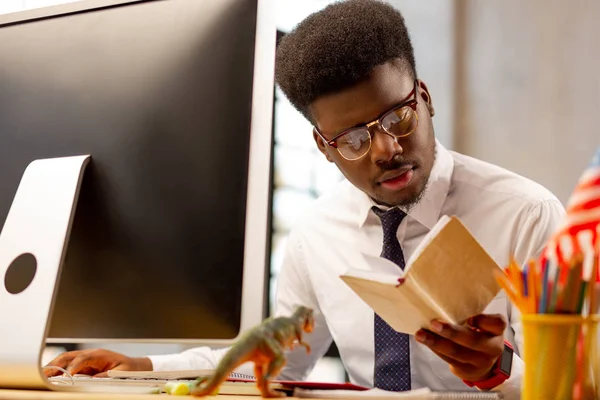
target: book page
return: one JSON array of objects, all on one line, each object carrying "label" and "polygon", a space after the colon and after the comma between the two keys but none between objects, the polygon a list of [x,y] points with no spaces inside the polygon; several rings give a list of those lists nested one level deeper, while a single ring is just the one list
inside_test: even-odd
[{"label": "book page", "polygon": [[428,245],[446,225],[452,219],[446,215],[443,215],[436,223],[434,226],[418,245],[410,257],[406,262],[405,272],[409,270],[414,262],[420,255],[425,249]]},{"label": "book page", "polygon": [[418,258],[414,261],[408,276],[417,283],[422,292],[431,299],[433,303],[440,307],[446,315],[449,322],[460,324],[470,317],[483,312],[485,308],[493,299],[499,293],[500,289],[494,277],[494,270],[503,271],[499,267],[458,219],[453,216],[430,242]]},{"label": "book page", "polygon": [[[341,277],[350,288],[392,327],[399,332],[414,334],[421,328],[430,326],[431,319],[440,319],[456,324],[461,324],[468,318],[484,311],[487,306],[500,291],[493,274],[494,270],[502,271],[499,267],[458,219],[454,217],[443,217],[426,237],[404,272],[394,263],[381,257],[365,255]],[[400,277],[403,283],[399,285]]]},{"label": "book page", "polygon": [[374,280],[361,278],[342,274],[341,279],[364,301],[382,318],[396,331],[414,335],[417,331],[423,327],[428,327],[432,318],[442,318],[438,311],[434,308],[421,296],[415,293],[415,283],[408,280],[403,284],[399,286],[395,283],[385,283]]},{"label": "book page", "polygon": [[399,279],[404,275],[403,271],[398,265],[391,261],[382,257],[365,254],[361,254],[362,258],[358,259],[354,265],[354,266],[347,269],[344,275],[358,277],[360,278],[374,280],[382,283],[397,284]]}]

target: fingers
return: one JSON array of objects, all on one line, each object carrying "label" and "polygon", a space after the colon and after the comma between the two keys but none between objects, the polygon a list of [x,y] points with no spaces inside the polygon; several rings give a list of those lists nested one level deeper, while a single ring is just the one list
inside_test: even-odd
[{"label": "fingers", "polygon": [[[135,358],[131,358],[124,355],[103,349],[93,349],[91,350],[83,350],[64,353],[52,360],[47,366],[54,366],[64,368],[70,375],[80,374],[91,375],[97,377],[108,376],[105,372],[111,369],[130,370],[152,370],[152,364],[149,358],[145,357]],[[64,372],[54,368],[44,368],[44,374],[48,377],[58,375]]]},{"label": "fingers", "polygon": [[451,372],[462,379],[474,381],[480,380],[482,373],[482,369],[476,366],[469,364],[461,363],[451,359],[447,357],[440,353],[434,352],[434,353],[449,364],[449,368]]},{"label": "fingers", "polygon": [[[89,374],[94,376],[92,377],[101,378],[108,377],[108,367],[107,369],[99,372],[96,370],[92,373]],[[126,364],[120,364],[112,368],[109,369],[111,370],[130,370],[130,366]]]},{"label": "fingers", "polygon": [[74,357],[66,368],[67,371],[72,375],[79,373],[85,370],[90,371],[90,374],[94,375],[95,373],[106,371],[108,363],[106,357],[104,357],[99,353],[95,351],[89,351],[76,355],[78,356]]},{"label": "fingers", "polygon": [[420,329],[415,336],[417,341],[426,345],[436,354],[450,365],[450,369],[454,374],[463,379],[476,380],[487,375],[502,353],[504,346],[503,334],[506,327],[506,321],[502,315],[477,315],[470,319],[466,325],[455,325],[437,320],[431,321],[429,329]]},{"label": "fingers", "polygon": [[460,345],[459,343],[426,330],[422,330],[417,333],[416,340],[428,346],[433,351],[439,355],[447,362],[453,365],[467,364],[474,365],[479,367],[492,366],[497,356]]},{"label": "fingers", "polygon": [[447,363],[451,365],[464,370],[468,370],[469,368],[473,368],[473,366],[467,363],[463,363],[449,357],[444,354],[434,350],[432,350],[435,354]]},{"label": "fingers", "polygon": [[[93,375],[106,370],[119,364],[117,363],[113,355],[111,358],[111,353],[100,349],[82,350],[66,352],[60,355],[46,365],[49,367],[59,367],[65,369],[69,374],[73,375],[79,373],[89,375]],[[43,371],[47,377],[63,374],[63,371],[56,368],[44,368]]]},{"label": "fingers", "polygon": [[477,381],[481,377],[482,373],[480,368],[471,364],[466,363],[462,363],[452,359],[438,352],[434,351],[435,354],[449,364],[449,368],[451,372],[462,379]]},{"label": "fingers", "polygon": [[[79,355],[85,351],[83,350],[79,350],[77,351],[72,351],[63,353],[58,356],[51,361],[45,366],[49,367],[59,367],[65,370],[72,360]],[[56,368],[43,368],[43,372],[46,377],[50,377],[62,374],[64,372]]]},{"label": "fingers", "polygon": [[485,330],[478,330],[472,329],[466,326],[459,326],[436,320],[431,322],[431,331],[440,337],[448,339],[458,345],[477,351],[489,354],[500,354],[503,349],[503,329],[498,335],[490,333]]},{"label": "fingers", "polygon": [[488,332],[493,335],[503,335],[504,331],[507,326],[507,322],[504,316],[499,314],[489,315],[482,314],[473,317],[468,321],[468,325],[472,326],[474,328],[482,330]]}]

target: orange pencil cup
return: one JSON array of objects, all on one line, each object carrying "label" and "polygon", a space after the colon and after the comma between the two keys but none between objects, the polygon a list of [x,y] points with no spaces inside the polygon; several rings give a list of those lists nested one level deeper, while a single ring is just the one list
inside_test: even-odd
[{"label": "orange pencil cup", "polygon": [[541,314],[523,314],[521,318],[523,323],[525,372],[522,384],[522,400],[541,400],[558,399],[562,400],[591,399],[599,399],[598,370],[597,328],[600,318],[597,316],[583,317],[579,315]]}]

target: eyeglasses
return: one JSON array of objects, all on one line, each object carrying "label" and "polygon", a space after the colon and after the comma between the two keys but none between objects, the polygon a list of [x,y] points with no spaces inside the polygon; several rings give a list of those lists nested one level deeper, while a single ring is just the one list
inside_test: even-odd
[{"label": "eyeglasses", "polygon": [[328,145],[336,149],[342,157],[350,161],[357,160],[365,156],[370,150],[374,134],[370,128],[374,125],[378,125],[381,130],[396,139],[408,136],[415,131],[418,125],[417,102],[417,90],[418,84],[415,79],[413,89],[406,98],[414,97],[412,99],[403,101],[402,103],[387,111],[375,120],[367,124],[353,127],[343,131],[335,136],[330,140],[325,139],[317,127],[312,127],[318,136]]}]

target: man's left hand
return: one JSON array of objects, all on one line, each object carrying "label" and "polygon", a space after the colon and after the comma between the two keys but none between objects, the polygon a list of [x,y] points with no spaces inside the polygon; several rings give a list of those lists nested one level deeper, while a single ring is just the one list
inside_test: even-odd
[{"label": "man's left hand", "polygon": [[432,321],[429,330],[421,329],[415,335],[417,341],[424,344],[449,364],[452,372],[461,379],[471,381],[480,381],[489,378],[493,367],[504,350],[504,341],[503,334],[507,324],[505,318],[501,315],[481,315],[471,318],[467,324],[459,326],[436,320]]}]

